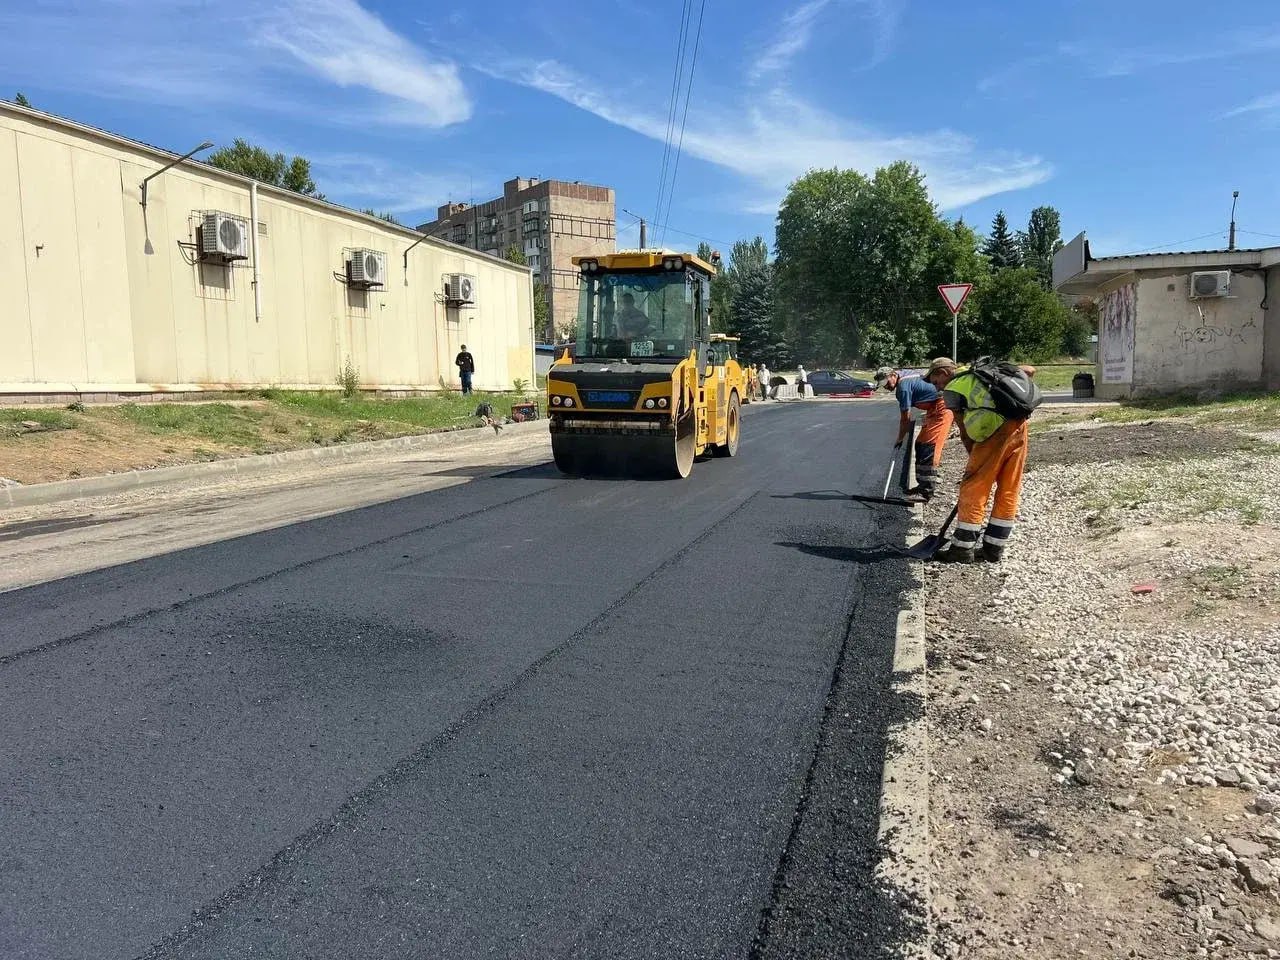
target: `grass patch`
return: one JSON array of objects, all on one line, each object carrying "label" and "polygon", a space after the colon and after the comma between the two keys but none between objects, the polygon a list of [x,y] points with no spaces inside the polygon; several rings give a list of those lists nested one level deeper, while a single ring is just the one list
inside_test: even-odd
[{"label": "grass patch", "polygon": [[1092,364],[1061,366],[1038,366],[1034,381],[1043,391],[1058,391],[1070,388],[1074,377],[1080,373],[1096,374],[1096,367]]},{"label": "grass patch", "polygon": [[472,425],[475,411],[480,403],[490,402],[499,415],[507,414],[513,398],[511,394],[477,393],[467,396],[456,393],[397,399],[380,399],[362,396],[346,398],[336,393],[310,393],[283,391],[270,391],[267,396],[270,402],[285,410],[314,419],[345,422],[363,421],[398,433]]},{"label": "grass patch", "polygon": [[256,448],[262,442],[261,425],[266,415],[264,409],[254,406],[213,403],[186,404],[180,403],[154,403],[145,405],[125,404],[116,409],[116,413],[123,419],[149,432],[159,434],[180,434],[197,437],[232,447]]},{"label": "grass patch", "polygon": [[39,423],[45,430],[62,430],[75,429],[79,424],[79,418],[74,414],[65,410],[17,407],[13,408],[0,409],[0,427],[12,428],[12,432],[18,432],[20,424],[25,421]]},{"label": "grass patch", "polygon": [[1245,392],[1229,394],[1213,398],[1201,398],[1184,394],[1164,397],[1127,401],[1117,407],[1098,410],[1091,418],[1108,422],[1121,423],[1175,417],[1189,418],[1201,423],[1274,427],[1280,420],[1280,393]]},{"label": "grass patch", "polygon": [[1235,565],[1215,565],[1202,568],[1188,575],[1187,579],[1190,584],[1207,594],[1225,599],[1238,599],[1248,582],[1245,571]]}]

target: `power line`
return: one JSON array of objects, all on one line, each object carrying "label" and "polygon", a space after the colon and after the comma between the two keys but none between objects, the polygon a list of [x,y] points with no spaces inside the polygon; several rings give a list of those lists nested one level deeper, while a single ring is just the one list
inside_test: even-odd
[{"label": "power line", "polygon": [[654,216],[655,225],[661,215],[663,198],[665,191],[676,118],[678,111],[680,85],[683,74],[684,57],[687,44],[688,25],[691,18],[693,0],[684,0],[680,29],[678,35],[677,54],[673,75],[673,81],[669,100],[667,124],[664,141],[664,151],[660,169],[656,206]]},{"label": "power line", "polygon": [[1276,239],[1280,239],[1280,234],[1276,234],[1257,231],[1247,230],[1240,228],[1237,232],[1258,236]]},{"label": "power line", "polygon": [[700,40],[705,10],[706,0],[701,0],[698,23],[695,36],[695,42],[691,60],[685,96],[685,101],[678,143],[675,154],[675,159],[669,187],[667,194],[667,210],[662,227],[663,231],[663,239],[665,239],[666,225],[665,220],[669,219],[674,198],[674,193],[690,103],[692,87],[698,54],[700,47]]},{"label": "power line", "polygon": [[1223,230],[1216,230],[1215,231],[1187,239],[1158,244],[1153,246],[1132,252],[1132,254],[1138,254],[1152,251],[1179,245],[1213,237],[1225,235]]}]

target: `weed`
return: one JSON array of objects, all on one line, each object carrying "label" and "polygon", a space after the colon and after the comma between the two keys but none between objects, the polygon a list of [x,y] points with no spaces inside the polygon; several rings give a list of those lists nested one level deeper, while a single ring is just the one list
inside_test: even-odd
[{"label": "weed", "polygon": [[350,356],[347,356],[337,383],[341,386],[343,398],[354,399],[360,392],[360,384],[359,371]]},{"label": "weed", "polygon": [[76,400],[66,405],[65,409],[72,412],[81,413],[85,412],[85,406],[82,401]]}]

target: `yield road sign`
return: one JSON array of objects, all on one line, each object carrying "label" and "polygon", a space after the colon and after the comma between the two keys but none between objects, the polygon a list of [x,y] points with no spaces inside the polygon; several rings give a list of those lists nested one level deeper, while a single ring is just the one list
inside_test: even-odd
[{"label": "yield road sign", "polygon": [[958,314],[972,289],[972,283],[959,283],[938,285],[938,290],[953,315]]}]

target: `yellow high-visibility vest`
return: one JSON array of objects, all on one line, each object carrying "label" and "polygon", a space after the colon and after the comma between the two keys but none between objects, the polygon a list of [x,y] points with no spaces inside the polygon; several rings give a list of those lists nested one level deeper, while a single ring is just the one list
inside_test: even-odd
[{"label": "yellow high-visibility vest", "polygon": [[956,394],[964,403],[947,405],[963,411],[962,415],[966,433],[973,442],[981,442],[991,437],[1005,422],[1005,418],[996,412],[989,391],[974,374],[967,372],[958,375],[949,382],[944,390],[944,394]]}]

